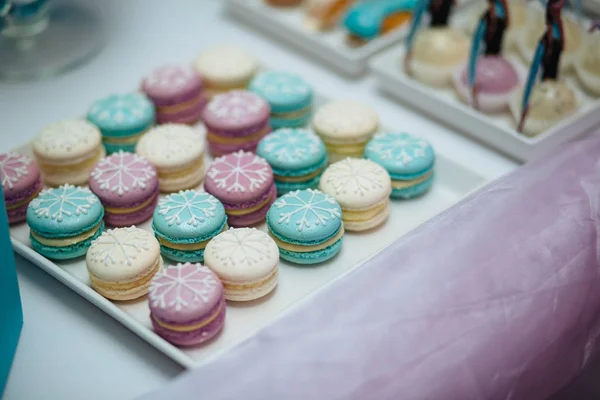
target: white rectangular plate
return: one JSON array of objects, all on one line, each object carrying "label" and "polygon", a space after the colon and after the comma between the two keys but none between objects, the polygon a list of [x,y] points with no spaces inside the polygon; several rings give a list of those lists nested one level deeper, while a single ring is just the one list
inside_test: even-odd
[{"label": "white rectangular plate", "polygon": [[[153,332],[146,298],[128,302],[112,302],[102,297],[91,288],[84,257],[69,261],[51,261],[38,254],[31,248],[28,226],[24,223],[10,228],[14,250],[31,261],[114,318],[169,357],[187,368],[192,368],[213,358],[224,352],[278,318],[284,310],[298,302],[314,291],[329,284],[335,279],[357,267],[363,262],[409,231],[455,203],[476,188],[486,183],[486,179],[469,169],[454,162],[438,151],[436,162],[436,181],[431,191],[420,198],[407,201],[392,201],[389,220],[383,226],[365,233],[346,233],[341,252],[328,262],[314,266],[299,266],[281,260],[279,272],[279,282],[275,291],[265,298],[246,303],[228,302],[226,319],[223,331],[213,340],[199,347],[179,348],[171,345]],[[23,154],[31,155],[31,144],[14,150]],[[151,231],[151,223],[147,222],[137,226]],[[316,107],[326,101],[319,96],[316,100]],[[267,231],[264,222],[257,228]],[[172,264],[171,260],[165,259],[166,266]],[[207,156],[205,162],[211,162],[211,158]]]},{"label": "white rectangular plate", "polygon": [[[577,81],[572,72],[561,74],[571,86],[577,89],[578,95],[583,104],[578,112],[537,136],[529,137],[517,132],[515,121],[508,111],[500,114],[488,115],[475,111],[459,99],[453,88],[433,88],[415,81],[404,73],[403,64],[405,52],[404,46],[394,46],[373,58],[370,63],[370,67],[377,79],[380,89],[392,97],[412,106],[430,116],[481,142],[486,144],[517,160],[526,161],[547,150],[567,141],[588,133],[600,123],[600,101],[589,97],[581,90]],[[454,20],[457,26],[464,24],[472,8],[466,6]],[[517,66],[524,77],[528,71],[516,55],[508,53],[508,58],[518,61]]]},{"label": "white rectangular plate", "polygon": [[302,6],[294,7],[276,7],[270,6],[263,0],[226,0],[227,9],[229,13],[240,20],[261,30],[273,37],[287,41],[338,70],[350,76],[357,76],[366,72],[369,58],[383,49],[403,39],[407,32],[408,24],[386,35],[377,38],[359,47],[351,47],[346,44],[346,31],[341,27],[325,32],[312,32],[305,26],[305,11]]}]

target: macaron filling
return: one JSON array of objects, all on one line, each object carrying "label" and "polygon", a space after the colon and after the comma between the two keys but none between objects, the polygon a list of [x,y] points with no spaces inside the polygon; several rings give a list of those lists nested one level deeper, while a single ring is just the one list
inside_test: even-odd
[{"label": "macaron filling", "polygon": [[141,292],[145,293],[147,290],[154,275],[162,270],[163,266],[163,260],[159,257],[151,268],[148,269],[143,273],[131,279],[120,281],[114,281],[104,280],[95,275],[91,272],[89,272],[90,281],[94,289],[104,296],[127,296],[134,295]]},{"label": "macaron filling", "polygon": [[154,314],[151,314],[152,322],[157,324],[163,328],[173,332],[192,332],[206,327],[212,323],[225,311],[226,305],[224,300],[221,300],[204,316],[186,323],[177,323],[173,321],[164,321]]}]

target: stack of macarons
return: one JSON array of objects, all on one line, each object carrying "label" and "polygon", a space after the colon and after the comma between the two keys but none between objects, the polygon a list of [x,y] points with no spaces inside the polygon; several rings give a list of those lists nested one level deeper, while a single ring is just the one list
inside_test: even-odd
[{"label": "stack of macarons", "polygon": [[194,188],[201,184],[205,174],[204,155],[204,136],[202,130],[182,124],[164,124],[151,129],[139,142],[136,147],[136,154],[146,159],[157,168],[160,191],[169,193]]},{"label": "stack of macarons", "polygon": [[59,186],[63,184],[82,185],[87,183],[90,171],[94,166],[105,154],[100,131],[95,125],[83,120],[63,120],[46,125],[33,141],[33,153],[45,184],[51,186]]},{"label": "stack of macarons", "polygon": [[161,124],[170,122],[175,123],[193,124],[199,120],[203,109],[207,102],[206,96],[204,92],[204,84],[199,74],[193,69],[187,66],[167,65],[154,70],[150,75],[143,79],[141,89],[150,99],[154,103],[157,122]]},{"label": "stack of macarons", "polygon": [[233,301],[251,301],[265,296],[275,289],[278,279],[279,252],[276,244],[267,234],[254,228],[232,228],[220,234],[209,242],[205,254],[205,265],[215,272],[223,284],[225,293],[225,299]]},{"label": "stack of macarons", "polygon": [[207,140],[210,152],[215,156],[219,156],[240,150],[250,151],[254,152],[259,141],[272,130],[269,123],[270,109],[269,104],[254,93],[238,90],[219,95],[212,99],[204,110],[202,117],[207,129]]},{"label": "stack of macarons", "polygon": [[200,264],[185,263],[167,267],[155,275],[151,282],[148,295],[151,321],[155,332],[168,341],[176,345],[187,346],[197,345],[207,341],[219,333],[225,323],[226,307],[223,285],[213,271]]},{"label": "stack of macarons", "polygon": [[306,125],[310,119],[311,115],[313,96],[313,91],[309,84],[301,77],[295,74],[281,71],[269,71],[258,74],[252,81],[249,86],[249,90],[260,96],[268,102],[270,107],[270,124],[273,129],[284,128],[284,127],[291,128],[300,127]]},{"label": "stack of macarons", "polygon": [[429,190],[433,184],[434,176],[433,170],[435,161],[434,150],[428,141],[421,137],[402,132],[387,132],[376,135],[367,145],[364,156],[380,165],[388,171],[392,180],[392,197],[406,199],[418,196]]},{"label": "stack of macarons", "polygon": [[132,153],[120,151],[99,161],[90,173],[89,186],[90,190],[99,197],[105,209],[105,220],[107,224],[118,227],[129,226],[141,223],[150,218],[158,202],[159,188],[158,178],[155,167],[144,158]]},{"label": "stack of macarons", "polygon": [[340,251],[344,233],[344,225],[342,221],[342,209],[334,198],[318,190],[307,189],[290,192],[279,198],[270,209],[267,214],[267,222],[269,233],[279,248],[281,258],[297,264],[314,264],[323,262],[335,256]]},{"label": "stack of macarons", "polygon": [[387,171],[380,165],[370,160],[348,158],[330,165],[324,172],[319,185],[320,190],[332,196],[340,205],[342,209],[342,217],[345,229],[349,231],[364,231],[380,225],[388,218],[389,212],[390,195],[392,191],[391,180]]},{"label": "stack of macarons", "polygon": [[30,157],[12,152],[7,153],[0,153],[0,178],[2,181],[2,188],[9,224],[13,224],[25,221],[27,209],[30,202],[39,194],[43,187],[40,171],[35,163]]},{"label": "stack of macarons", "polygon": [[214,196],[222,202],[228,217],[229,226],[238,227],[250,226],[264,221],[267,211],[276,198],[277,192],[271,167],[264,159],[252,153],[240,151],[216,158],[207,170],[204,186],[206,191]]},{"label": "stack of macarons", "polygon": [[194,67],[204,81],[207,96],[211,98],[217,95],[225,93],[229,91],[246,89],[249,83],[259,70],[260,66],[259,62],[251,55],[244,50],[238,47],[230,45],[220,45],[205,50],[195,60]]},{"label": "stack of macarons", "polygon": [[100,129],[103,138],[103,142],[108,154],[121,150],[126,151],[134,151],[136,144],[142,135],[155,124],[155,115],[154,106],[144,94],[137,93],[121,94],[111,95],[95,102],[91,107],[87,115],[88,120]]},{"label": "stack of macarons", "polygon": [[313,119],[312,126],[316,134],[320,136],[327,148],[329,155],[330,162],[335,162],[348,157],[362,158],[366,143],[370,140],[377,130],[379,125],[379,120],[378,116],[373,109],[363,104],[353,101],[343,100],[330,102],[318,110]]},{"label": "stack of macarons", "polygon": [[30,241],[34,250],[47,258],[61,260],[75,258],[86,254],[93,240],[100,236],[104,228],[103,216],[104,210],[100,201],[91,191],[83,187],[78,187],[66,184],[57,188],[43,190],[37,197],[30,202],[27,210],[26,219],[30,229]]},{"label": "stack of macarons", "polygon": [[271,133],[261,140],[257,149],[257,154],[266,160],[272,167],[276,186],[279,196],[291,191],[317,187],[322,173],[327,165],[328,158],[325,146],[320,138],[308,130],[304,129],[290,129],[284,128]]},{"label": "stack of macarons", "polygon": [[223,231],[227,228],[227,217],[223,205],[213,196],[207,193],[193,190],[187,190],[172,194],[161,199],[153,215],[152,227],[161,247],[161,253],[167,258],[181,262],[204,262],[204,252],[208,241]]},{"label": "stack of macarons", "polygon": [[92,288],[108,299],[123,301],[137,299],[147,294],[153,277],[163,269],[163,261],[160,255],[158,242],[150,232],[133,226],[104,231],[100,237],[93,241],[86,255],[86,264]]}]

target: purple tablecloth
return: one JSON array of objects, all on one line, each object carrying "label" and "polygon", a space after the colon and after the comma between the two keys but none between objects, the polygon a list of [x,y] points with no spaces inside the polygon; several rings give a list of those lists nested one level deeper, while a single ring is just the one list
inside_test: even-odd
[{"label": "purple tablecloth", "polygon": [[399,240],[327,290],[320,292],[267,328],[207,366],[191,371],[156,393],[143,397],[148,400],[169,399],[404,399],[434,399],[455,400],[478,399],[543,400],[577,375],[596,352],[600,326],[600,287],[598,249],[598,233],[600,209],[600,134],[573,144],[525,166],[476,193]]}]

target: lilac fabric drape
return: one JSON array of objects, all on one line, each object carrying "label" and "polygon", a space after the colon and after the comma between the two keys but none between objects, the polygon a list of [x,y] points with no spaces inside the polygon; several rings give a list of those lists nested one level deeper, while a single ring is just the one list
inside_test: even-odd
[{"label": "lilac fabric drape", "polygon": [[600,204],[600,134],[572,144],[521,168],[476,193],[399,240],[355,270],[211,364],[188,373],[156,393],[142,397],[147,400],[172,399],[356,399],[531,400],[547,398],[578,374],[596,352],[600,326],[600,289],[598,247]]}]

